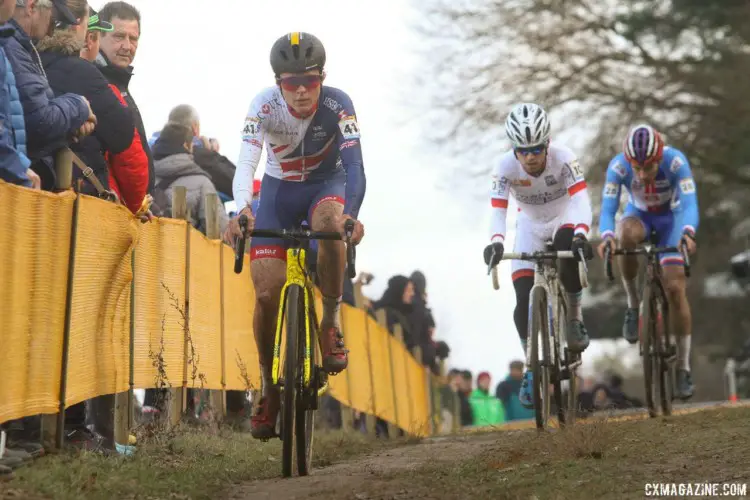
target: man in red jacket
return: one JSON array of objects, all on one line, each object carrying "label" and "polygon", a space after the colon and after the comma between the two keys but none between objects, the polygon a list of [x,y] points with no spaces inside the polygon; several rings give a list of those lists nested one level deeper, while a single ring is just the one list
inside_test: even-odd
[{"label": "man in red jacket", "polygon": [[[84,96],[99,119],[93,134],[71,145],[71,149],[91,168],[103,187],[114,191],[132,213],[138,212],[145,198],[148,182],[148,161],[135,126],[134,120],[118,89],[108,83],[96,66],[80,57],[83,45],[91,38],[88,33],[59,20],[52,34],[39,42],[37,46],[50,86],[56,95],[71,93]],[[85,5],[73,14],[84,22],[88,21],[88,28],[108,29],[107,25],[99,25],[96,14]],[[96,195],[97,190],[89,178],[82,186],[82,193]],[[76,178],[81,176],[80,170],[75,170]]]}]

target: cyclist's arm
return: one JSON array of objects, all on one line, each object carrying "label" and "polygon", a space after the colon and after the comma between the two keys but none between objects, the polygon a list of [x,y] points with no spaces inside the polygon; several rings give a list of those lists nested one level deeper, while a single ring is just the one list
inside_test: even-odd
[{"label": "cyclist's arm", "polygon": [[607,170],[605,182],[602,193],[602,201],[599,222],[599,231],[602,239],[615,236],[615,217],[620,204],[621,187],[623,182],[623,178],[620,172],[624,171],[617,157],[610,162]]},{"label": "cyclist's arm", "polygon": [[564,177],[566,181],[566,186],[570,199],[570,203],[566,212],[565,220],[574,225],[574,234],[581,235],[587,238],[593,218],[590,198],[587,191],[587,185],[584,177],[583,170],[575,156],[573,156],[565,163],[564,170]]},{"label": "cyclist's arm", "polygon": [[343,93],[337,97],[344,109],[339,114],[337,137],[337,144],[340,156],[346,175],[344,214],[356,219],[364,197],[366,188],[366,179],[363,164],[363,157],[361,148],[359,127],[352,101]]},{"label": "cyclist's arm", "polygon": [[682,228],[682,233],[689,233],[694,236],[697,230],[699,223],[699,212],[695,182],[688,162],[685,156],[681,153],[676,153],[676,155],[682,162],[676,172],[675,182],[677,183],[676,189],[679,189],[679,194]]},{"label": "cyclist's arm", "polygon": [[264,130],[262,116],[260,112],[261,102],[259,96],[251,104],[244,122],[242,133],[242,141],[240,153],[233,181],[233,194],[238,214],[243,208],[251,206],[253,194],[253,181],[263,148],[264,140]]},{"label": "cyclist's arm", "polygon": [[490,238],[492,243],[498,242],[503,244],[506,232],[506,225],[508,202],[511,182],[510,173],[503,168],[502,162],[493,171],[490,197],[492,210],[491,217]]}]

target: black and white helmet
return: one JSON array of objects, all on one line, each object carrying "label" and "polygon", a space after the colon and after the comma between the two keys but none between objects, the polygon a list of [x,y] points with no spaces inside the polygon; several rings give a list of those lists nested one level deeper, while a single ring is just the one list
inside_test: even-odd
[{"label": "black and white helmet", "polygon": [[527,148],[544,144],[550,139],[550,125],[548,117],[546,113],[542,107],[533,103],[522,103],[515,106],[509,114],[506,120],[506,133],[514,148]]}]

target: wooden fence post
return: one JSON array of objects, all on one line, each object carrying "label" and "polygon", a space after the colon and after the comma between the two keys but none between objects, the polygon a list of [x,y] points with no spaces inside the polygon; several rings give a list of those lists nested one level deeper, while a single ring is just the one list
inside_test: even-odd
[{"label": "wooden fence post", "polygon": [[[72,309],[72,301],[73,283],[75,272],[75,258],[79,201],[77,196],[73,205],[71,232],[69,244],[68,280],[67,285],[64,332],[63,333],[63,344],[58,414],[43,415],[41,419],[41,432],[42,442],[51,448],[63,448],[65,409],[65,403],[67,380],[67,368],[70,328]],[[55,156],[56,190],[63,191],[72,188],[72,151],[66,147],[57,151]]]},{"label": "wooden fence post", "polygon": [[[226,388],[225,342],[224,319],[223,315],[224,310],[223,269],[223,250],[221,246],[219,247],[220,257],[219,274],[221,282],[220,287],[220,327],[221,365],[221,390],[209,390],[209,401],[215,417],[219,419],[224,417],[226,413],[225,400]],[[220,232],[219,215],[218,209],[220,205],[219,196],[215,193],[206,193],[205,200],[206,236],[212,240],[217,240],[221,238]]]},{"label": "wooden fence post", "polygon": [[[183,363],[183,379],[180,387],[170,389],[169,406],[169,420],[171,425],[177,425],[180,421],[183,413],[186,409],[187,397],[187,355],[188,343],[187,339],[188,329],[188,320],[185,324],[183,354],[182,365]],[[174,186],[172,189],[172,218],[188,221],[187,191],[185,186]],[[190,245],[190,224],[186,224],[186,236],[185,295],[185,316],[189,319],[188,312],[189,289]]]}]

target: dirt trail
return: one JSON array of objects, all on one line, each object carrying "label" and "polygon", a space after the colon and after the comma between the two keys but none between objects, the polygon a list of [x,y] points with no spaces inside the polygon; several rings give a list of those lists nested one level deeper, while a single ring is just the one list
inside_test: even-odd
[{"label": "dirt trail", "polygon": [[[372,490],[372,483],[376,482],[386,474],[397,471],[401,472],[415,470],[429,464],[463,461],[481,453],[489,447],[497,443],[498,433],[461,436],[437,437],[426,439],[415,445],[408,445],[375,453],[347,463],[342,463],[314,470],[310,476],[258,481],[241,485],[223,497],[228,499],[279,500],[305,499],[318,497],[335,498],[350,498],[360,500],[377,498],[370,495],[357,492],[357,485],[369,485],[368,490]],[[505,436],[522,431],[510,431],[502,434]]]}]

